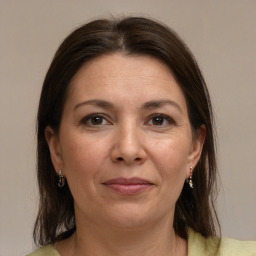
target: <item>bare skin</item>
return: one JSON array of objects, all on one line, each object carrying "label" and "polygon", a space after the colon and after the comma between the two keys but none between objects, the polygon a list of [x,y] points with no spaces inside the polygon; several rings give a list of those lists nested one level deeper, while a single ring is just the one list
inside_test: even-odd
[{"label": "bare skin", "polygon": [[71,90],[65,104],[59,134],[55,134],[51,127],[47,127],[45,132],[51,154],[52,161],[56,170],[62,170],[67,180],[74,199],[76,225],[77,229],[73,236],[54,245],[61,256],[72,255],[100,256],[117,255],[124,256],[137,255],[150,256],[187,255],[187,242],[176,235],[172,228],[175,208],[175,204],[181,192],[185,179],[190,176],[190,167],[194,168],[200,157],[205,134],[204,127],[197,131],[197,136],[193,135],[188,116],[186,101],[182,91],[169,70],[164,64],[153,58],[144,56],[130,57],[115,52],[115,54],[102,56],[83,66],[75,76],[71,84]]},{"label": "bare skin", "polygon": [[[61,256],[81,255],[96,256],[110,256],[114,255],[121,256],[144,255],[153,256],[153,255],[164,256],[172,255],[183,256],[187,255],[187,241],[175,235],[174,231],[170,228],[164,232],[158,228],[152,232],[152,227],[150,227],[148,231],[144,228],[140,231],[136,230],[125,231],[127,230],[117,231],[115,235],[111,234],[100,229],[100,234],[95,234],[95,229],[93,232],[93,236],[84,237],[77,232],[70,238],[60,242],[56,243],[55,247]],[[162,236],[165,240],[161,240]],[[163,227],[166,229],[166,225]]]}]

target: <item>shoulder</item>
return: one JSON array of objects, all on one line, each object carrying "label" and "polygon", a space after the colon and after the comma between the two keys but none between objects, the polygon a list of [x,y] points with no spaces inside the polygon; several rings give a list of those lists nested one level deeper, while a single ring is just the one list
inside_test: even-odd
[{"label": "shoulder", "polygon": [[256,242],[248,241],[239,241],[234,239],[226,238],[219,238],[215,236],[212,236],[208,238],[203,237],[201,234],[195,232],[191,229],[188,229],[188,256],[225,256],[256,256]]},{"label": "shoulder", "polygon": [[224,255],[230,255],[248,256],[256,256],[256,242],[250,241],[240,241],[233,239],[227,238],[223,238],[221,239],[220,248],[220,252],[222,252],[221,256]]},{"label": "shoulder", "polygon": [[38,249],[30,254],[26,255],[29,256],[60,256],[59,254],[52,245],[48,245]]}]

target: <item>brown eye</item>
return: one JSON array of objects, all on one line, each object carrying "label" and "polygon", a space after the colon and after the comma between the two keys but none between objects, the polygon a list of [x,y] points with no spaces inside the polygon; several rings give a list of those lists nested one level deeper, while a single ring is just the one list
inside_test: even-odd
[{"label": "brown eye", "polygon": [[152,119],[152,124],[155,125],[163,125],[164,121],[164,118],[162,117],[156,117]]},{"label": "brown eye", "polygon": [[155,114],[152,116],[151,117],[147,123],[148,124],[152,126],[157,126],[161,127],[170,125],[174,125],[175,124],[174,120],[170,117],[166,115],[162,114]]},{"label": "brown eye", "polygon": [[90,126],[100,126],[109,124],[109,123],[105,117],[100,114],[92,114],[90,115],[89,115],[82,119],[81,122],[83,125]]},{"label": "brown eye", "polygon": [[90,119],[89,120],[92,125],[101,125],[103,122],[103,118],[99,116],[95,116],[97,117],[93,117]]}]

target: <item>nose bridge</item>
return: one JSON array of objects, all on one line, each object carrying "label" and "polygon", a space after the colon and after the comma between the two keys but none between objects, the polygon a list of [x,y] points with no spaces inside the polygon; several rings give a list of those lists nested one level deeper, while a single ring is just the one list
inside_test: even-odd
[{"label": "nose bridge", "polygon": [[119,125],[115,143],[116,141],[114,158],[119,161],[121,160],[127,163],[142,161],[145,159],[145,154],[141,138],[141,132],[136,120],[135,120],[131,118],[127,118],[127,119],[120,123]]},{"label": "nose bridge", "polygon": [[137,125],[134,121],[130,120],[128,120],[125,124],[120,126],[119,129],[119,145],[123,150],[132,151],[137,149],[139,141],[138,140],[138,129]]}]

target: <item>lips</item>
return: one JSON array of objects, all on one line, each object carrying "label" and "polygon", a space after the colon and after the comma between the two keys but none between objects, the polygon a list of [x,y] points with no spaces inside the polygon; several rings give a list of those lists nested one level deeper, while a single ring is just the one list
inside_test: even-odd
[{"label": "lips", "polygon": [[128,178],[130,179],[124,178],[118,178],[109,180],[103,183],[105,186],[113,191],[123,195],[133,195],[141,193],[146,190],[147,190],[153,186],[154,184],[146,180],[140,178],[134,177],[136,178]]}]

